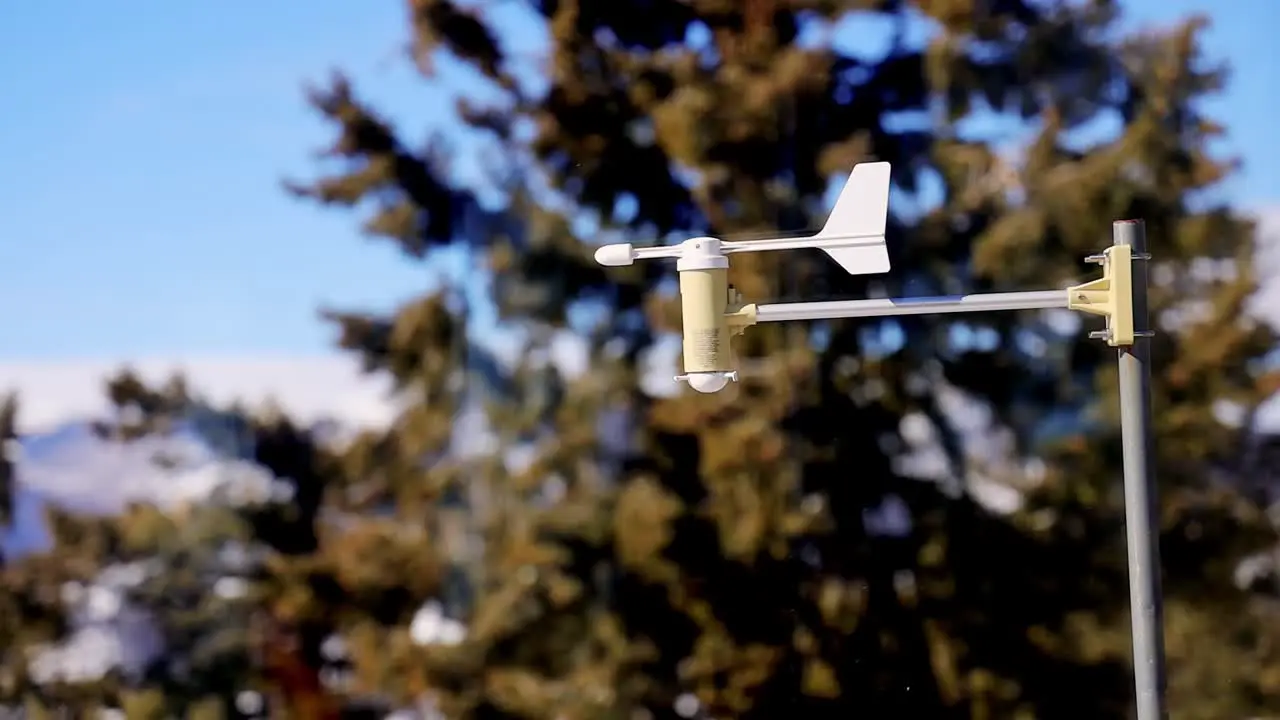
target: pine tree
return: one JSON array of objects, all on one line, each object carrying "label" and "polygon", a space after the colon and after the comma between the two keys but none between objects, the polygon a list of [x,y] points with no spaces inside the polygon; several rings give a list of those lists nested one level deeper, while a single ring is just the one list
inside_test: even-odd
[{"label": "pine tree", "polygon": [[[413,555],[440,574],[369,568],[363,601],[336,600],[364,687],[411,697],[429,690],[451,717],[602,718],[690,716],[692,699],[711,717],[1125,717],[1128,700],[1126,610],[1112,352],[1075,329],[1064,338],[1046,313],[752,327],[739,345],[744,381],[730,395],[654,397],[639,388],[645,364],[679,319],[669,268],[656,263],[605,273],[591,261],[592,236],[625,241],[819,226],[828,182],[862,158],[892,161],[899,195],[890,233],[891,275],[850,278],[815,254],[756,254],[736,258],[730,280],[750,300],[1056,287],[1085,273],[1078,260],[1108,242],[1111,220],[1137,216],[1149,222],[1156,315],[1157,407],[1174,703],[1184,718],[1217,718],[1261,712],[1279,705],[1267,622],[1229,580],[1236,557],[1273,539],[1257,508],[1222,482],[1240,433],[1212,411],[1216,402],[1257,403],[1256,361],[1275,340],[1241,311],[1253,288],[1248,225],[1227,205],[1202,200],[1231,167],[1205,149],[1220,129],[1196,108],[1224,79],[1198,56],[1195,21],[1163,34],[1117,39],[1113,4],[721,2],[521,3],[551,31],[540,89],[527,82],[528,59],[503,51],[500,12],[435,0],[410,2],[414,56],[430,82],[433,56],[448,51],[501,91],[503,103],[459,105],[459,118],[491,135],[507,161],[495,170],[508,205],[496,212],[452,179],[438,149],[414,150],[339,77],[312,100],[339,130],[331,152],[349,167],[294,191],[332,205],[378,200],[365,230],[426,261],[459,246],[477,264],[469,279],[524,344],[513,370],[484,357],[466,337],[466,305],[444,290],[386,317],[334,313],[346,346],[394,377],[410,402],[390,431],[364,436],[345,456],[339,510],[353,512],[351,538],[331,551],[361,564]],[[947,405],[959,393],[982,402],[1016,441],[1016,456],[1041,456],[1045,465],[980,467],[966,453]],[[408,626],[414,608],[457,576],[469,633],[462,644],[413,647]],[[949,471],[935,484],[905,478],[903,421],[924,422],[949,450]],[[1001,518],[971,499],[974,478],[993,475],[1026,488],[1022,508]],[[889,51],[873,57],[841,48],[834,26],[857,20],[887,20]],[[495,445],[474,458],[458,453],[455,422],[477,403],[485,404]],[[565,327],[587,338],[590,371],[573,378],[542,360]],[[1016,121],[1031,140],[1016,147],[974,134],[969,123],[983,107]],[[907,533],[876,532],[875,511],[901,502],[910,510]],[[1090,126],[1119,119],[1118,136],[1089,143]],[[451,534],[458,497],[471,512]],[[911,38],[922,22],[933,29],[925,44]]]},{"label": "pine tree", "polygon": [[[155,388],[126,368],[105,383],[112,413],[90,424],[99,439],[144,454],[177,485],[209,451],[220,461],[213,494],[188,503],[133,502],[116,515],[48,507],[49,547],[11,559],[0,570],[1,703],[22,705],[33,717],[88,716],[102,708],[120,708],[129,718],[332,717],[323,707],[335,704],[320,682],[319,650],[296,641],[313,620],[306,615],[313,593],[332,579],[327,565],[310,562],[323,529],[316,518],[326,479],[326,451],[309,433],[276,414],[216,408],[190,392],[181,376]],[[95,606],[104,623],[130,621],[135,643],[161,650],[103,674],[94,670],[106,649],[92,642],[66,650],[65,642],[75,637],[71,617]],[[2,417],[12,427],[16,402]]]},{"label": "pine tree", "polygon": [[[23,694],[26,672],[25,648],[56,635],[64,622],[64,615],[56,602],[38,591],[29,578],[40,569],[21,558],[0,554],[0,648],[0,708],[16,708]],[[20,459],[15,442],[18,436],[19,404],[17,394],[8,394],[0,411],[0,436],[5,447],[0,459],[0,480],[3,486],[3,520],[0,525],[7,536],[12,527],[17,492],[17,467]],[[49,568],[44,576],[57,575],[60,569]]]}]

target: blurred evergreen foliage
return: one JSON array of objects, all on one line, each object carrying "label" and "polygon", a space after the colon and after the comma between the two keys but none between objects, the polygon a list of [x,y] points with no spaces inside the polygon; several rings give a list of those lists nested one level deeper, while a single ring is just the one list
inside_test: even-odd
[{"label": "blurred evergreen foliage", "polygon": [[[370,209],[362,227],[422,263],[461,253],[468,271],[385,315],[328,310],[344,348],[395,380],[402,408],[392,425],[331,446],[283,419],[242,416],[254,459],[291,485],[291,503],[171,516],[140,507],[111,522],[79,518],[48,554],[6,567],[0,617],[2,635],[56,633],[60,620],[46,588],[132,552],[162,564],[148,596],[189,675],[157,670],[149,687],[173,713],[252,684],[275,689],[277,717],[339,717],[358,701],[431,702],[449,718],[551,720],[705,718],[1127,718],[1131,697],[1114,352],[1056,313],[866,319],[752,327],[738,346],[743,382],[719,396],[657,393],[645,383],[679,325],[673,266],[655,263],[605,271],[591,259],[596,243],[798,231],[822,225],[828,188],[863,159],[892,162],[891,274],[850,278],[818,252],[735,256],[730,280],[751,301],[1057,288],[1091,273],[1080,259],[1108,244],[1113,219],[1146,220],[1152,260],[1156,410],[1171,698],[1176,718],[1214,720],[1280,715],[1280,650],[1273,598],[1234,582],[1240,559],[1276,543],[1273,530],[1237,463],[1246,431],[1219,410],[1255,407],[1265,396],[1261,359],[1276,339],[1243,311],[1255,288],[1251,223],[1212,192],[1233,166],[1207,149],[1224,130],[1200,110],[1201,99],[1222,88],[1226,72],[1199,54],[1200,18],[1158,33],[1122,34],[1116,3],[1006,0],[535,0],[482,3],[414,0],[406,4],[411,54],[427,84],[442,54],[452,54],[495,102],[460,99],[455,116],[501,150],[483,167],[502,202],[459,180],[447,148],[415,145],[340,75],[310,95],[336,132],[328,157],[340,170],[290,189],[321,204]],[[214,552],[233,540],[261,551],[249,595],[235,610],[199,600]],[[120,379],[111,392],[141,408],[142,424],[108,431],[154,434],[179,390],[150,391]],[[517,20],[545,27],[549,47],[537,59],[508,50],[502,30]],[[422,606],[429,600],[466,625],[465,637],[423,642]],[[513,361],[478,341],[475,302],[494,305]],[[923,433],[946,452],[933,477],[919,478],[907,458]],[[848,48],[840,30],[858,22],[884,27],[883,49]],[[320,649],[334,634],[346,640],[349,668],[335,681]],[[586,371],[564,369],[565,332],[585,342]],[[994,485],[1019,500],[1001,512],[975,499]],[[981,133],[992,113],[1017,132]],[[880,520],[896,506],[910,522],[887,529]],[[38,695],[20,682],[10,697]],[[989,414],[990,427],[960,428]]]}]

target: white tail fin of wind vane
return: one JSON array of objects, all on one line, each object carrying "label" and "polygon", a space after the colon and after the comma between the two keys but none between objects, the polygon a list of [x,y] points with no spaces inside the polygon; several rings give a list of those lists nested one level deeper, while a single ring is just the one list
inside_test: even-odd
[{"label": "white tail fin of wind vane", "polygon": [[885,236],[887,221],[890,184],[890,164],[886,162],[860,164],[854,167],[823,228],[813,239],[823,241],[819,246],[849,274],[880,274],[890,271],[890,262]]},{"label": "white tail fin of wind vane", "polygon": [[720,243],[722,253],[751,252],[808,248],[822,249],[848,273],[856,275],[887,273],[891,268],[885,236],[892,166],[886,161],[856,165],[839,195],[824,227],[817,234],[806,237]]}]

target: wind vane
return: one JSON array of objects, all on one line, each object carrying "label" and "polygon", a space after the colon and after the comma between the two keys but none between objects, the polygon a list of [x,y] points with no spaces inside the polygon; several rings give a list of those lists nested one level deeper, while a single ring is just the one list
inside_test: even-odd
[{"label": "wind vane", "polygon": [[890,187],[890,163],[861,163],[854,168],[822,230],[808,237],[729,242],[710,237],[695,237],[677,245],[637,248],[628,243],[598,247],[594,257],[601,266],[624,266],[643,259],[676,258],[682,304],[684,374],[677,376],[698,392],[714,393],[738,378],[732,363],[730,338],[756,323],[799,320],[1034,309],[1067,308],[1106,317],[1106,329],[1095,334],[1115,347],[1132,345],[1135,335],[1132,295],[1132,247],[1120,243],[1088,259],[1103,264],[1103,278],[1063,290],[995,293],[903,299],[880,299],[754,305],[746,303],[727,283],[728,254],[810,248],[824,251],[851,275],[882,274],[891,270],[885,235]]},{"label": "wind vane", "polygon": [[[731,338],[757,323],[802,320],[1062,308],[1105,317],[1105,328],[1089,334],[1118,349],[1119,385],[1137,713],[1138,720],[1164,720],[1165,669],[1157,535],[1154,517],[1155,478],[1147,459],[1152,446],[1149,342],[1146,268],[1133,263],[1149,259],[1142,221],[1121,221],[1113,224],[1113,245],[1086,260],[1102,265],[1102,278],[1061,290],[992,293],[901,299],[875,299],[744,305],[741,295],[728,285],[729,256],[736,253],[820,248],[851,275],[883,274],[891,270],[885,235],[891,175],[887,161],[855,165],[822,230],[808,237],[729,242],[711,237],[695,237],[676,245],[637,248],[628,243],[600,246],[594,255],[599,265],[624,266],[639,260],[676,258],[682,306],[683,373],[675,378],[701,393],[716,393],[738,378],[732,359]],[[1135,329],[1135,317],[1144,327]]]}]

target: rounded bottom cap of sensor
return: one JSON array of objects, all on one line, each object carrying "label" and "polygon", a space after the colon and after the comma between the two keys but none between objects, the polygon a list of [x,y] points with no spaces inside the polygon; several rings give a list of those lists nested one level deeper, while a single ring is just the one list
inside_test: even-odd
[{"label": "rounded bottom cap of sensor", "polygon": [[700,393],[708,394],[718,392],[726,387],[730,381],[737,381],[737,372],[697,372],[678,376],[674,379],[687,382],[691,388]]}]

